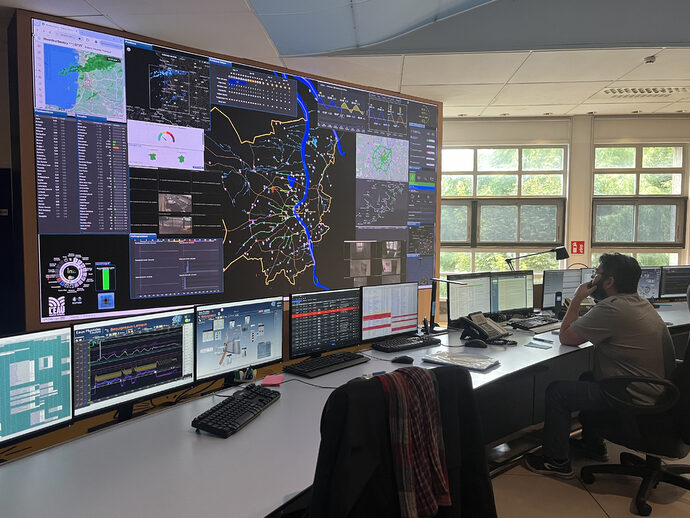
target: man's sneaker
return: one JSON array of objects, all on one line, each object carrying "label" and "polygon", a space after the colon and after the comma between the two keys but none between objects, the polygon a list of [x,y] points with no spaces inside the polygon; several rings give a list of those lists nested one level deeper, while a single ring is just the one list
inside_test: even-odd
[{"label": "man's sneaker", "polygon": [[572,468],[569,460],[558,462],[544,455],[529,454],[524,457],[526,467],[533,472],[548,475],[554,475],[563,478],[572,478],[576,476]]},{"label": "man's sneaker", "polygon": [[571,451],[579,457],[583,457],[600,462],[608,462],[609,458],[606,446],[603,441],[599,443],[595,442],[588,442],[583,439],[570,438],[569,444],[570,442]]}]

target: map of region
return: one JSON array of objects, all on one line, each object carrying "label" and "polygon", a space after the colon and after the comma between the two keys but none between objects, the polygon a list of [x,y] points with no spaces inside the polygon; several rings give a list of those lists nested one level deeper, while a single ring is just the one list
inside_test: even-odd
[{"label": "map of region", "polygon": [[282,275],[293,286],[297,277],[308,268],[316,265],[314,245],[320,242],[329,229],[323,218],[331,209],[332,196],[327,191],[329,185],[327,171],[336,161],[337,139],[331,130],[307,130],[304,118],[283,121],[271,120],[265,133],[247,136],[240,135],[225,107],[214,106],[211,111],[212,131],[206,134],[206,169],[222,169],[224,191],[229,199],[229,210],[224,214],[226,270],[239,261],[260,261],[264,283],[268,285]]},{"label": "map of region", "polygon": [[88,51],[82,51],[51,44],[44,44],[45,91],[45,100],[46,108],[71,114],[78,114],[101,117],[114,121],[125,121],[126,112],[124,90],[124,66],[120,58]]},{"label": "map of region", "polygon": [[356,142],[356,179],[383,180],[387,181],[408,182],[409,144],[408,140],[403,140],[357,133]]}]

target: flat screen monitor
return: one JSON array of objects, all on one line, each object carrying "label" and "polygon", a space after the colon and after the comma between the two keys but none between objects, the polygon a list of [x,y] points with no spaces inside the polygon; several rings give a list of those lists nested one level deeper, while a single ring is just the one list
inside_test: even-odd
[{"label": "flat screen monitor", "polygon": [[690,266],[662,266],[660,297],[665,298],[685,297],[688,285],[690,282]]},{"label": "flat screen monitor", "polygon": [[367,341],[399,334],[416,332],[418,323],[418,287],[417,283],[402,283],[376,286],[366,286],[362,288],[362,340]]},{"label": "flat screen monitor", "polygon": [[282,316],[283,312],[282,297],[274,297],[245,301],[197,307],[196,348],[196,373],[198,380],[224,375],[250,366],[254,367],[281,360],[282,356]]},{"label": "flat screen monitor", "polygon": [[660,265],[655,267],[642,267],[641,277],[638,283],[637,291],[640,297],[648,299],[655,299],[659,298],[661,283],[661,269]]},{"label": "flat screen monitor", "polygon": [[583,277],[586,273],[582,274],[584,269],[574,269],[570,270],[545,270],[543,273],[542,309],[553,309],[555,306],[555,294],[560,291],[563,297],[572,298],[578,287],[584,282]]},{"label": "flat screen monitor", "polygon": [[533,311],[533,273],[530,269],[525,271],[491,272],[491,313],[505,313]]},{"label": "flat screen monitor", "polygon": [[72,415],[71,333],[69,328],[0,338],[0,444],[70,420]]},{"label": "flat screen monitor", "polygon": [[596,268],[582,268],[581,270],[580,268],[581,276],[581,283],[588,282],[590,282],[593,277],[594,277],[596,270]]},{"label": "flat screen monitor", "polygon": [[361,289],[340,290],[292,294],[290,300],[290,355],[291,359],[355,345],[361,343]]},{"label": "flat screen monitor", "polygon": [[448,315],[449,322],[455,321],[461,317],[466,317],[469,313],[480,311],[483,313],[491,313],[491,308],[490,297],[491,279],[490,274],[488,273],[465,274],[460,274],[448,275],[448,280],[456,281],[465,283],[465,286],[452,283],[448,283],[447,293]]},{"label": "flat screen monitor", "polygon": [[194,312],[193,308],[133,316],[132,317],[74,325],[74,412],[75,416],[126,404],[193,383],[194,345]]}]

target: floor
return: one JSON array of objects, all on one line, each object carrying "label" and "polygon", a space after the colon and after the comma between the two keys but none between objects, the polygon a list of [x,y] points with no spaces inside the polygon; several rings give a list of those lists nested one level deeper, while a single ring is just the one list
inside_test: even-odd
[{"label": "floor", "polygon": [[[639,485],[639,478],[604,475],[597,476],[595,481],[592,485],[585,484],[578,478],[567,480],[535,474],[519,464],[492,479],[497,510],[499,518],[613,518],[637,516],[630,511],[631,502]],[[673,518],[690,517],[690,492],[660,482],[658,487],[651,492],[648,502],[652,507],[651,518]],[[618,462],[619,453],[624,450],[616,445],[608,443],[610,462]],[[576,459],[572,464],[579,478],[579,471],[582,466],[594,462]],[[690,455],[684,459],[670,462],[690,464]]]}]

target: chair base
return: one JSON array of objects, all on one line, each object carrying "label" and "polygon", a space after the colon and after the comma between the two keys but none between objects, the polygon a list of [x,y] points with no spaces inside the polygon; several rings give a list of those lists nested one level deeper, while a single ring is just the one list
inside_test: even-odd
[{"label": "chair base", "polygon": [[642,516],[648,516],[651,512],[651,506],[646,502],[651,488],[656,488],[659,482],[665,482],[685,489],[690,490],[690,479],[683,477],[683,473],[690,473],[690,465],[670,465],[662,466],[661,458],[648,454],[645,459],[632,453],[622,452],[620,456],[620,464],[606,464],[585,466],[581,470],[580,475],[583,482],[590,484],[595,481],[594,473],[606,473],[628,475],[643,478],[635,498],[633,512]]}]

